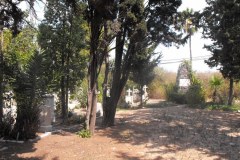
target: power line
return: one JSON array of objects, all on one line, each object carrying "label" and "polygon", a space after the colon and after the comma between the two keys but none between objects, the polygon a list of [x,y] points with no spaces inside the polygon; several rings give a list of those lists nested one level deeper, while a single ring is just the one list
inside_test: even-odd
[{"label": "power line", "polygon": [[[179,60],[177,61],[167,62],[161,63],[160,61],[159,65],[166,64],[180,63],[184,60]],[[200,58],[198,59],[193,59],[193,61],[206,60],[209,58]]]},{"label": "power line", "polygon": [[[184,59],[190,60],[187,58],[184,58],[180,59],[173,59],[161,60],[162,62],[169,61],[173,61],[186,60]],[[193,59],[206,58],[208,58],[212,55],[207,55],[205,56],[201,56],[193,57]]]}]

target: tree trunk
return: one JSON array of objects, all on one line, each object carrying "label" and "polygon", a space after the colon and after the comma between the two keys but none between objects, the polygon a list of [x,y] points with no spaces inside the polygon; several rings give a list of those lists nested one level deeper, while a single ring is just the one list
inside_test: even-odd
[{"label": "tree trunk", "polygon": [[116,107],[118,102],[118,99],[120,98],[114,97],[116,98],[110,97],[106,102],[104,106],[104,113],[102,125],[105,127],[107,127],[114,126],[115,122]]},{"label": "tree trunk", "polygon": [[62,122],[65,123],[67,119],[66,106],[66,97],[65,82],[65,60],[64,51],[63,49],[61,56],[61,61],[62,73],[63,75],[61,76],[61,80],[60,84],[61,88],[61,101],[62,117]]},{"label": "tree trunk", "polygon": [[0,48],[1,46],[0,51],[0,123],[2,122],[3,116],[3,31],[1,31],[1,44]]},{"label": "tree trunk", "polygon": [[189,43],[190,57],[190,65],[192,71],[192,52],[191,39],[191,35],[190,35],[189,39]]},{"label": "tree trunk", "polygon": [[67,116],[68,119],[68,110],[69,96],[69,76],[68,74],[66,78],[66,83],[65,94],[66,94],[65,99],[66,105],[65,103],[66,108],[65,106],[65,112]]},{"label": "tree trunk", "polygon": [[213,94],[213,103],[217,102],[216,101],[217,95],[217,90],[215,86]]},{"label": "tree trunk", "polygon": [[95,128],[96,118],[97,103],[96,88],[96,83],[95,83],[92,93],[91,97],[92,95],[91,109],[92,107],[90,114],[89,129],[92,135],[94,135]]},{"label": "tree trunk", "polygon": [[90,48],[90,61],[88,69],[88,104],[86,118],[86,129],[88,129],[92,135],[94,134],[96,118],[97,98],[96,94],[97,90],[98,67],[102,65],[98,62],[99,60],[98,52],[99,40],[102,28],[102,24],[100,14],[99,14],[96,12],[92,13],[94,14],[91,20],[91,29]]},{"label": "tree trunk", "polygon": [[66,103],[65,99],[66,101],[65,96],[66,96],[65,89],[65,78],[63,75],[61,78],[61,105],[62,115],[62,119],[63,123],[65,123],[67,119],[66,111],[65,107],[66,109]]},{"label": "tree trunk", "polygon": [[141,94],[140,101],[140,105],[142,108],[143,104],[143,97],[142,99],[143,95],[143,85],[141,83],[140,88],[140,96]]},{"label": "tree trunk", "polygon": [[229,86],[229,90],[228,103],[229,106],[232,105],[233,97],[233,84],[234,82],[232,77],[230,80]]}]

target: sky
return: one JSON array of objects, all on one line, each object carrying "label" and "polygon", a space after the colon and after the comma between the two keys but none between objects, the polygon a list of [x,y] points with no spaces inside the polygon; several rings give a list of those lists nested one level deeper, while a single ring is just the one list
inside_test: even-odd
[{"label": "sky", "polygon": [[[160,45],[156,50],[157,52],[161,52],[162,54],[162,58],[160,63],[159,66],[169,71],[177,72],[179,64],[180,64],[182,60],[189,60],[190,58],[189,43],[188,43],[183,46],[179,47],[179,49],[173,46],[168,48]],[[205,62],[204,64],[204,59],[206,59],[211,56],[211,53],[209,52],[205,49],[203,49],[204,45],[205,44],[209,44],[210,40],[205,39],[201,38],[202,36],[201,31],[199,31],[192,36],[192,48],[193,66],[193,70],[199,72],[211,72],[216,71],[216,68],[212,69],[211,70]],[[206,5],[206,4],[205,0],[182,0],[182,4],[179,9],[179,11],[184,10],[187,8],[191,8],[195,11],[201,11]],[[174,63],[177,62],[179,63]]]}]

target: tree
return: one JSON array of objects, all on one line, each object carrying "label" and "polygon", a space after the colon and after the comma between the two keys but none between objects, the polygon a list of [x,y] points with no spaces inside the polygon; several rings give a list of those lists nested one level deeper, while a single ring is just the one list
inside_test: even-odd
[{"label": "tree", "polygon": [[131,0],[126,0],[124,1],[119,1],[118,6],[117,16],[116,20],[120,26],[116,38],[114,69],[113,73],[111,86],[110,91],[110,97],[105,97],[103,105],[104,109],[103,126],[110,126],[114,125],[114,121],[116,110],[117,104],[120,97],[122,91],[128,79],[130,71],[133,66],[133,61],[137,53],[143,53],[144,49],[154,43],[160,43],[167,46],[171,46],[172,43],[179,43],[184,41],[180,41],[181,35],[176,34],[173,30],[175,21],[175,17],[177,14],[177,8],[180,6],[181,2],[180,0],[172,1],[157,1],[151,0],[147,2],[144,7],[143,1]]},{"label": "tree", "polygon": [[189,38],[189,43],[190,59],[190,64],[192,68],[192,53],[191,38],[193,34],[197,31],[197,29],[196,25],[193,25],[195,24],[193,23],[197,21],[193,19],[198,17],[196,17],[197,12],[194,13],[192,9],[187,8],[187,9],[181,12],[180,15],[180,20],[181,18],[182,22],[186,22],[183,24],[184,32],[188,34],[187,35]]},{"label": "tree", "polygon": [[84,21],[80,10],[85,6],[81,3],[79,4],[76,13],[71,6],[69,6],[65,0],[57,1],[49,1],[47,7],[45,14],[45,18],[39,27],[40,34],[38,38],[41,48],[44,49],[44,53],[49,61],[45,65],[47,71],[48,69],[49,80],[52,84],[50,88],[53,90],[61,89],[60,94],[61,92],[61,105],[63,122],[65,122],[67,118],[68,114],[68,93],[70,88],[73,88],[77,81],[83,79],[85,69],[86,65],[85,61],[87,56],[80,52],[85,46],[85,38],[86,38],[84,26]]},{"label": "tree", "polygon": [[[4,80],[8,87],[4,89],[14,90],[14,98],[17,103],[17,113],[16,122],[13,127],[11,123],[8,133],[3,136],[10,136],[15,139],[24,139],[33,138],[35,135],[39,125],[39,109],[38,107],[41,99],[41,95],[45,89],[45,79],[42,75],[42,64],[43,58],[41,54],[37,51],[38,46],[35,40],[36,36],[36,30],[25,26],[19,34],[14,37],[11,34],[10,30],[5,31],[5,35],[4,37],[6,42],[4,46],[4,52],[5,50],[4,59]],[[10,123],[5,121],[4,123]]]},{"label": "tree", "polygon": [[233,93],[233,84],[234,80],[239,80],[240,70],[239,66],[240,60],[239,38],[240,34],[240,17],[239,19],[240,2],[232,0],[228,1],[222,0],[212,1],[214,0],[208,0],[207,2],[208,6],[204,10],[202,14],[203,16],[202,22],[203,30],[203,36],[212,40],[214,42],[210,45],[206,45],[205,48],[211,52],[212,52],[212,56],[205,62],[211,67],[215,67],[219,66],[219,69],[222,74],[224,78],[228,78],[230,81],[229,88],[229,92],[228,105],[232,105]]},{"label": "tree", "polygon": [[[34,0],[4,0],[0,2],[0,28],[1,34],[4,27],[5,27],[9,29],[13,32],[13,35],[17,35],[19,33],[22,26],[23,25],[24,13],[19,7],[19,3],[23,2],[27,2],[32,9],[33,11]],[[3,51],[2,47],[1,47],[0,54],[0,123],[1,123],[3,115],[3,73]],[[2,46],[3,45],[3,41],[1,41],[1,46]]]},{"label": "tree", "polygon": [[217,94],[217,89],[221,86],[223,82],[222,79],[218,78],[220,77],[214,76],[213,76],[210,81],[210,83],[211,87],[215,90],[214,91],[212,96],[214,104],[216,102]]},{"label": "tree", "polygon": [[[142,50],[154,42],[163,44],[169,47],[174,42],[179,42],[181,35],[177,35],[172,29],[175,22],[174,17],[177,12],[177,8],[181,5],[181,0],[167,1],[169,0],[160,1],[150,0],[145,7],[143,1],[131,0],[125,0],[117,1],[109,0],[97,1],[87,0],[87,18],[90,28],[90,54],[88,74],[89,84],[88,103],[88,107],[86,121],[86,128],[90,130],[92,134],[94,131],[96,116],[96,102],[97,80],[99,71],[103,62],[108,54],[108,48],[111,41],[116,36],[115,56],[114,67],[110,93],[110,98],[103,94],[103,97],[108,97],[103,99],[104,111],[103,126],[110,126],[114,125],[114,119],[116,111],[116,107],[122,90],[126,83],[131,69],[133,59],[137,51],[140,54]],[[75,5],[76,0],[68,0],[69,3]],[[110,23],[117,24],[111,27]],[[108,32],[113,30],[116,32]],[[112,29],[116,27],[116,30]],[[108,78],[108,75],[104,76]]]},{"label": "tree", "polygon": [[131,69],[132,69],[131,73],[130,78],[131,79],[138,84],[139,84],[140,88],[141,99],[140,104],[142,107],[143,101],[142,97],[143,93],[143,86],[146,85],[150,84],[155,77],[154,69],[158,64],[160,60],[161,56],[162,55],[158,55],[156,58],[152,59],[153,56],[160,53],[154,53],[155,48],[156,50],[157,45],[154,45],[148,48],[145,48],[144,53],[136,54],[136,55],[133,61],[133,65]]}]

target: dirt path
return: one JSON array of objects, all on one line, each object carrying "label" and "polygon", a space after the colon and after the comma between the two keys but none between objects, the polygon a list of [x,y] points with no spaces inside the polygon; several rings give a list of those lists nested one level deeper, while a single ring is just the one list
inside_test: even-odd
[{"label": "dirt path", "polygon": [[80,138],[75,134],[74,130],[54,134],[44,138],[34,143],[14,144],[0,143],[0,146],[8,147],[8,149],[0,152],[0,159],[32,159],[75,160],[115,160],[122,159],[145,160],[182,160],[215,160],[219,159],[240,160],[240,114],[236,113],[213,111],[208,111],[186,108],[182,106],[173,106],[175,107],[151,108],[146,108],[134,110],[121,110],[117,112],[116,126],[105,129],[97,128],[95,136],[89,139]]}]

